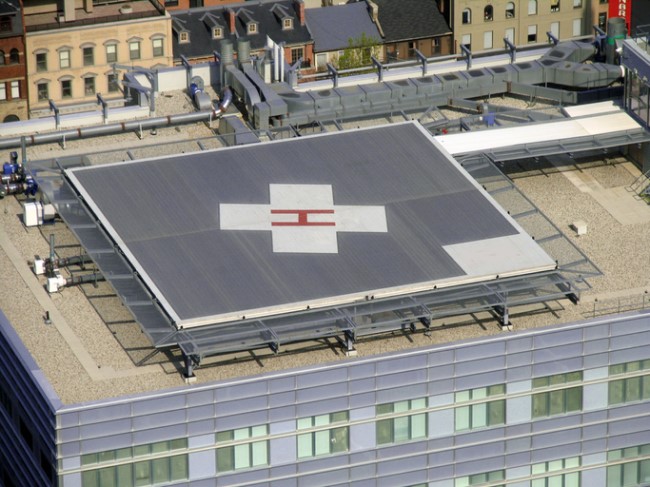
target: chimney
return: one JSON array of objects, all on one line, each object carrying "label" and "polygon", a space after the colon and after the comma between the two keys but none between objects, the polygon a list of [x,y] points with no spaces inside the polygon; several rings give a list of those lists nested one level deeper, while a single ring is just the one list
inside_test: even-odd
[{"label": "chimney", "polygon": [[75,0],[64,0],[63,4],[65,21],[72,21],[76,20],[75,4]]},{"label": "chimney", "polygon": [[385,37],[383,30],[379,21],[378,14],[379,6],[371,0],[365,0],[371,17],[372,22],[375,24],[382,38]]},{"label": "chimney", "polygon": [[295,6],[297,13],[299,22],[301,26],[305,26],[305,7],[304,0],[295,0]]},{"label": "chimney", "polygon": [[235,11],[231,8],[227,8],[227,13],[229,29],[230,34],[235,34],[236,32],[236,15]]}]

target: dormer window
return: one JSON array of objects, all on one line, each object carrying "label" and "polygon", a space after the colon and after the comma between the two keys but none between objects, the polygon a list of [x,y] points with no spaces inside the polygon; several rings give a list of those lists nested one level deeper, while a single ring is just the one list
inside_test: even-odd
[{"label": "dormer window", "polygon": [[188,31],[181,31],[179,34],[179,43],[189,43],[190,39],[190,36]]},{"label": "dormer window", "polygon": [[223,29],[220,27],[214,27],[212,30],[212,38],[215,39],[219,39],[223,38]]},{"label": "dormer window", "polygon": [[293,19],[289,18],[287,18],[283,20],[283,30],[291,30],[293,27]]},{"label": "dormer window", "polygon": [[258,26],[256,22],[249,22],[247,25],[247,33],[250,34],[256,34],[258,31]]}]

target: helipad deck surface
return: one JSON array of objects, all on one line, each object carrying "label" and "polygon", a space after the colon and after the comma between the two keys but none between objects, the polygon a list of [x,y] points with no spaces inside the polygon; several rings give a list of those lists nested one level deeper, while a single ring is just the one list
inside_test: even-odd
[{"label": "helipad deck surface", "polygon": [[180,326],[187,327],[241,320],[409,294],[431,289],[553,269],[556,263],[489,197],[422,127],[413,122],[376,128],[319,135],[269,143],[66,171],[70,180],[170,317]]}]

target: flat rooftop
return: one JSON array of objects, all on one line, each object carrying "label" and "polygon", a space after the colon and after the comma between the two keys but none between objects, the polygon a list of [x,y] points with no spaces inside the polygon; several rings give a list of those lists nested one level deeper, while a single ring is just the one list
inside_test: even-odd
[{"label": "flat rooftop", "polygon": [[[60,293],[46,294],[44,276],[35,276],[29,266],[35,255],[49,255],[48,239],[50,234],[56,234],[57,252],[60,256],[79,255],[80,245],[67,227],[61,222],[39,228],[25,228],[21,222],[21,197],[0,199],[0,266],[4,272],[0,285],[1,308],[65,405],[173,387],[186,387],[178,369],[179,357],[172,352],[156,352],[107,282],[64,288]],[[589,280],[593,288],[583,293],[576,307],[565,300],[512,309],[511,318],[515,330],[571,322],[601,314],[650,305],[647,295],[650,280],[643,262],[650,262],[650,248],[642,243],[650,240],[650,207],[637,200],[629,189],[639,175],[639,170],[621,154],[613,150],[574,156],[564,155],[514,161],[504,168],[518,189],[548,216],[555,225],[602,270],[603,275]],[[266,349],[224,354],[205,361],[195,372],[199,383],[221,380],[346,359],[336,340],[318,340],[307,346],[285,346],[277,355]],[[484,312],[473,315],[434,320],[431,333],[398,331],[357,341],[355,347],[361,356],[450,342],[504,332],[492,314]],[[77,150],[72,142],[66,151],[55,145],[28,148],[29,158],[66,156],[73,150],[82,151],[87,142],[79,141]],[[509,193],[494,191],[490,195],[506,211],[514,210]],[[516,220],[523,230],[539,240],[540,232],[525,220]],[[589,229],[585,235],[577,236],[571,228],[572,222],[583,220]],[[255,201],[229,201],[228,204],[261,204],[270,202],[255,194]],[[110,147],[138,145],[124,135],[119,144],[113,140]],[[52,325],[44,324],[45,311],[50,311]],[[272,246],[270,232],[259,232],[267,235],[267,245]],[[337,240],[339,252],[348,243]],[[70,273],[79,273],[81,269],[69,268]],[[373,124],[384,123],[386,119],[368,122]]]}]

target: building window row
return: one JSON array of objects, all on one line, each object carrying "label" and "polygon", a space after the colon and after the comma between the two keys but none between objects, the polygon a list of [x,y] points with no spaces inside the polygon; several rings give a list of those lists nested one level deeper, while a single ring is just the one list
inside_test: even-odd
[{"label": "building window row", "polygon": [[501,384],[459,392],[455,393],[455,401],[457,404],[465,402],[476,401],[482,401],[477,403],[455,408],[455,427],[456,431],[468,430],[493,426],[505,423],[505,384]]},{"label": "building window row", "polygon": [[642,445],[620,449],[608,452],[607,458],[608,462],[618,462],[618,464],[607,467],[607,487],[621,487],[650,485],[650,444]]},{"label": "building window row", "polygon": [[21,98],[20,81],[14,80],[15,81],[8,82],[0,81],[0,101],[3,101],[19,99]]},{"label": "building window row", "polygon": [[582,391],[583,389],[581,384],[568,387],[565,385],[575,383],[581,383],[583,376],[582,371],[547,376],[533,379],[533,393],[537,390],[551,389],[532,394],[532,418],[546,417],[554,415],[568,413],[582,410]]},{"label": "building window row", "polygon": [[[72,56],[72,49],[67,48],[63,48],[58,50],[59,69],[68,69],[73,67]],[[82,66],[92,66],[96,65],[96,46],[82,46]],[[128,60],[132,61],[142,59],[142,42],[139,40],[132,40],[128,42]],[[105,45],[104,49],[105,59],[105,64],[115,63],[119,61],[118,50],[118,43],[110,43]],[[48,71],[48,52],[35,52],[36,72],[44,72]],[[154,38],[152,41],[152,53],[153,57],[161,57],[165,55],[164,42],[164,38]],[[0,56],[0,64],[3,64],[4,56]],[[0,54],[3,54],[1,50]]]},{"label": "building window row", "polygon": [[535,478],[531,481],[531,487],[552,487],[556,486],[567,487],[580,487],[580,472],[577,470],[581,464],[580,457],[569,458],[540,463],[532,465],[531,472]]},{"label": "building window row", "polygon": [[613,376],[627,374],[642,374],[645,370],[647,375],[640,375],[610,380],[608,387],[608,401],[609,405],[613,405],[642,400],[650,399],[650,360],[642,360],[609,366],[609,376]]},{"label": "building window row", "polygon": [[297,438],[297,454],[298,458],[305,458],[348,451],[349,447],[349,429],[346,423],[350,420],[348,411],[339,412],[299,419],[297,423],[297,428],[299,432],[309,430],[314,431],[299,434]]},{"label": "building window row", "polygon": [[427,402],[426,398],[419,398],[419,399],[400,401],[392,403],[381,404],[376,406],[376,413],[379,418],[385,415],[393,415],[394,417],[383,419],[379,419],[376,423],[376,441],[378,445],[393,443],[397,443],[427,437],[427,413],[424,411],[418,414],[407,414],[413,411],[422,410],[427,408]]},{"label": "building window row", "polygon": [[455,480],[454,487],[468,487],[489,485],[491,487],[505,487],[505,484],[498,484],[499,481],[505,480],[505,470],[497,470],[488,472],[475,474],[468,476],[460,477]]},{"label": "building window row", "polygon": [[[515,17],[515,6],[514,2],[506,2],[504,11],[506,19],[511,19]],[[483,17],[484,21],[489,22],[494,20],[494,9],[492,5],[487,5],[483,10]],[[462,24],[472,24],[472,12],[470,8],[465,8],[461,13],[461,20]]]},{"label": "building window row", "polygon": [[13,64],[18,64],[20,60],[20,55],[18,49],[14,48],[9,51],[9,58],[7,63],[7,55],[4,50],[0,50],[0,65]]},{"label": "building window row", "polygon": [[[59,81],[60,91],[60,98],[63,100],[72,99],[75,95],[73,88],[73,77],[68,77]],[[97,76],[87,76],[83,78],[83,97],[94,96],[97,92]],[[50,99],[50,81],[42,81],[37,83],[37,93],[38,101],[46,101]],[[114,93],[120,90],[118,75],[113,73],[106,74],[106,89],[108,93]]]},{"label": "building window row", "polygon": [[[187,438],[85,455],[81,456],[84,487],[128,485],[147,485],[187,478],[188,454],[179,455],[180,450],[187,450]],[[270,460],[269,426],[265,424],[219,432],[215,436],[217,471],[224,472],[267,466]],[[303,459],[349,451],[349,411],[338,412],[296,419],[297,459]],[[426,397],[376,405],[376,445],[384,445],[428,438],[428,402]],[[464,431],[506,424],[506,384],[497,384],[486,387],[456,392],[454,398],[455,431]],[[582,410],[582,387],[583,373],[579,371],[533,378],[531,415],[533,419]],[[608,452],[608,463],[618,463],[607,468],[608,487],[622,487],[650,483],[650,444]],[[609,396],[611,404],[650,398],[650,359],[610,366]],[[574,457],[531,465],[531,487],[580,487],[580,457]],[[505,479],[503,470],[456,478],[455,487],[467,487],[486,484],[496,486]],[[634,377],[614,377],[637,373]]]},{"label": "building window row", "polygon": [[[256,426],[243,428],[217,433],[216,437],[217,449],[217,465],[218,471],[228,471],[255,467],[259,466],[268,465],[269,460],[268,443],[268,425],[260,425]],[[229,446],[219,447],[219,444],[236,443]]]}]

